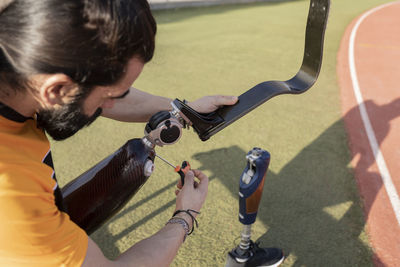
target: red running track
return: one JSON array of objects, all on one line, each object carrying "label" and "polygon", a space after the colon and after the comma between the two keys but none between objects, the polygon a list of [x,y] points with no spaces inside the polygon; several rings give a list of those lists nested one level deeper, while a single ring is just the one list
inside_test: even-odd
[{"label": "red running track", "polygon": [[352,156],[352,162],[360,194],[363,199],[367,230],[374,252],[374,262],[376,266],[400,266],[400,201],[399,197],[400,187],[400,41],[400,0],[373,9],[363,14],[352,22],[347,29],[342,41],[338,56],[337,70],[341,92],[342,110]]}]

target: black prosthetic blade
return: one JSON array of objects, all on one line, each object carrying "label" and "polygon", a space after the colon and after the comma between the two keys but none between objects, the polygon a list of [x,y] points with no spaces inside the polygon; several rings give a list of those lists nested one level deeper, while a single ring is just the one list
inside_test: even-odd
[{"label": "black prosthetic blade", "polygon": [[297,74],[289,80],[285,81],[269,81],[260,83],[239,96],[239,102],[232,106],[225,106],[217,110],[214,115],[214,121],[219,122],[209,127],[200,127],[200,129],[196,129],[196,122],[191,121],[201,140],[205,141],[212,136],[273,97],[282,94],[298,94],[303,93],[309,89],[316,81],[320,72],[322,63],[324,39],[328,19],[330,4],[330,0],[311,0],[307,22],[305,38],[305,44],[303,60],[301,67]]}]

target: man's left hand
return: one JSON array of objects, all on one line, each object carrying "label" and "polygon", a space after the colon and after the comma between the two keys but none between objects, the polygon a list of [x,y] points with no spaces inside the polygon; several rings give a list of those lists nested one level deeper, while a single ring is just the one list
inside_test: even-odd
[{"label": "man's left hand", "polygon": [[233,105],[238,101],[238,97],[236,96],[214,95],[216,96],[206,96],[196,100],[192,102],[188,102],[188,106],[189,106],[195,110],[200,113],[208,113],[212,112],[225,105]]}]

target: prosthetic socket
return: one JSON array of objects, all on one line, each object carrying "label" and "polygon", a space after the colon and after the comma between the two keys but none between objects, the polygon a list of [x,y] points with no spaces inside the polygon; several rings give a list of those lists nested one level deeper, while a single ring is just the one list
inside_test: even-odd
[{"label": "prosthetic socket", "polygon": [[71,219],[89,234],[93,233],[97,229],[118,212],[123,207],[148,179],[152,172],[154,167],[153,163],[155,155],[154,149],[144,144],[141,139],[132,139],[115,152],[75,179],[62,188],[63,203]]},{"label": "prosthetic socket", "polygon": [[133,196],[147,180],[150,176],[154,168],[155,146],[175,143],[181,135],[182,124],[168,111],[161,111],[152,116],[145,128],[145,136],[140,139],[131,139],[124,145],[115,152],[69,183],[62,189],[63,205],[72,220],[89,234],[93,233],[96,230],[119,211]]}]

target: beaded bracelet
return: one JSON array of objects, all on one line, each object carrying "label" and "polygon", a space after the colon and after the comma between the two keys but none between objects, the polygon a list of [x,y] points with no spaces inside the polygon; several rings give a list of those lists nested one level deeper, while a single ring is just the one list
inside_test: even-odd
[{"label": "beaded bracelet", "polygon": [[183,243],[185,240],[187,235],[189,235],[189,226],[188,222],[184,219],[179,217],[172,217],[166,224],[166,225],[171,224],[180,224],[183,228],[185,232],[185,237],[184,235]]},{"label": "beaded bracelet", "polygon": [[183,212],[187,214],[191,217],[192,221],[192,228],[190,232],[187,234],[189,235],[193,233],[195,225],[197,227],[198,227],[198,223],[196,219],[191,213],[192,212],[198,214],[200,214],[200,212],[190,209],[186,209],[188,210],[176,210],[173,215],[173,217],[175,216],[179,213]]}]

